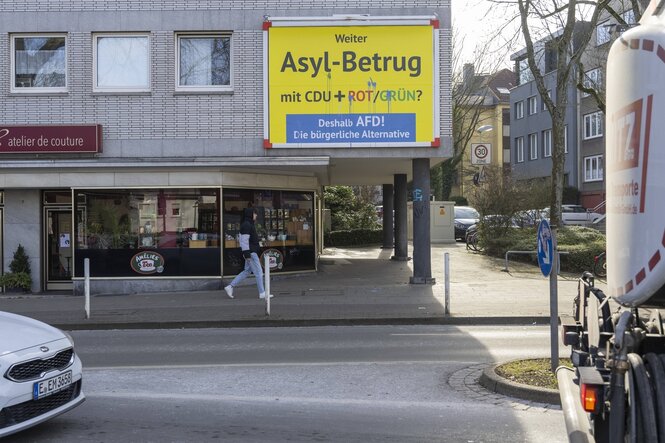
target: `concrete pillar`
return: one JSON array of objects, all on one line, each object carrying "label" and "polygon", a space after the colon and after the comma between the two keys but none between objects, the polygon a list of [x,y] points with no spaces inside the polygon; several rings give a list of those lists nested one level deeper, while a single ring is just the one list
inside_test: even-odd
[{"label": "concrete pillar", "polygon": [[387,249],[392,249],[394,246],[394,225],[393,221],[394,199],[394,188],[392,184],[383,184],[382,189],[383,199],[382,203],[383,207],[383,244],[382,248]]},{"label": "concrete pillar", "polygon": [[431,241],[430,218],[430,162],[429,158],[412,159],[413,172],[413,275],[410,279],[410,283],[415,284],[434,284],[435,280],[432,277],[431,266]]},{"label": "concrete pillar", "polygon": [[4,271],[9,273],[9,265],[19,244],[23,246],[30,262],[32,283],[32,292],[40,292],[42,284],[41,273],[42,252],[40,240],[42,236],[40,229],[42,216],[41,209],[40,191],[31,189],[10,189],[5,191],[4,222],[4,242],[3,246],[4,264]]},{"label": "concrete pillar", "polygon": [[406,174],[394,174],[394,208],[395,212],[394,219],[394,231],[395,246],[394,256],[390,259],[402,261],[406,261],[409,259],[408,254],[407,221],[407,178]]}]

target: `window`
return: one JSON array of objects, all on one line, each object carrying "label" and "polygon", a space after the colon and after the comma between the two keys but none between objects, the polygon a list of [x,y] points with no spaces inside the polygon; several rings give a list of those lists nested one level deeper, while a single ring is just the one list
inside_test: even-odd
[{"label": "window", "polygon": [[94,83],[93,90],[101,92],[141,92],[150,90],[150,63],[149,38],[147,34],[99,34],[94,36]]},{"label": "window", "polygon": [[[306,270],[315,269],[315,255],[314,194],[310,192],[248,189],[228,189],[224,190],[223,201],[224,275],[232,275],[241,272],[245,263],[238,240],[240,227],[243,221],[245,208],[253,208],[257,210],[256,229],[262,247],[261,252],[271,257],[271,272]],[[274,268],[272,263],[274,258]]]},{"label": "window", "polygon": [[553,130],[549,129],[542,132],[543,146],[543,156],[546,157],[551,157],[552,155],[552,131]]},{"label": "window", "polygon": [[177,62],[176,89],[181,90],[205,90],[210,91],[231,90],[231,36],[222,34],[214,35],[184,35],[177,35]]},{"label": "window", "polygon": [[596,45],[599,46],[604,44],[610,41],[610,30],[611,26],[609,21],[605,21],[597,25],[596,30]]},{"label": "window", "polygon": [[533,134],[529,134],[529,144],[530,156],[530,160],[534,160],[538,158],[538,151],[537,134],[535,133],[531,133]]},{"label": "window", "polygon": [[528,114],[532,115],[537,113],[537,98],[538,97],[534,96],[533,97],[529,97],[527,100]]},{"label": "window", "polygon": [[[148,274],[152,277],[203,276],[219,276],[221,269],[221,253],[219,213],[220,207],[220,190],[216,188],[166,188],[162,189],[86,189],[76,190],[75,210],[76,218],[74,263],[76,276],[83,277],[83,259],[90,258],[91,275],[101,277],[140,277]],[[158,254],[160,263],[156,269],[136,269],[136,260],[143,251]]]},{"label": "window", "polygon": [[[601,86],[602,80],[602,72],[600,68],[596,68],[585,72],[583,82],[583,87],[591,89],[597,89]],[[581,97],[587,97],[591,94],[584,92]]]},{"label": "window", "polygon": [[524,116],[524,101],[520,101],[515,103],[515,119],[522,119]]},{"label": "window", "polygon": [[67,69],[66,40],[66,35],[13,35],[11,40],[12,48],[11,66],[12,72],[11,92],[67,92],[66,74]]},{"label": "window", "polygon": [[516,154],[517,163],[521,163],[524,162],[524,138],[522,137],[515,138]]},{"label": "window", "polygon": [[595,112],[595,113],[584,115],[584,139],[589,139],[599,137],[603,135],[603,129],[602,125],[603,121],[602,112]]},{"label": "window", "polygon": [[623,19],[627,25],[631,25],[636,23],[635,16],[633,9],[629,9],[624,12],[621,15]]},{"label": "window", "polygon": [[602,181],[604,177],[603,178],[604,162],[603,155],[594,155],[596,156],[584,157],[584,178],[585,182],[589,182]]},{"label": "window", "polygon": [[535,79],[529,67],[528,63],[528,59],[525,58],[518,61],[517,65],[518,73],[519,84],[521,85],[529,82]]}]

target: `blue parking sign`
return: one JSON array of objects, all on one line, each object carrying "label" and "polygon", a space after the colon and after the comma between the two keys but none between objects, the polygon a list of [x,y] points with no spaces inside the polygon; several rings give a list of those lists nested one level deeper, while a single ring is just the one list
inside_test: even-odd
[{"label": "blue parking sign", "polygon": [[540,223],[537,232],[537,254],[539,266],[544,276],[549,276],[552,270],[554,261],[554,257],[552,233],[548,221],[543,219]]}]

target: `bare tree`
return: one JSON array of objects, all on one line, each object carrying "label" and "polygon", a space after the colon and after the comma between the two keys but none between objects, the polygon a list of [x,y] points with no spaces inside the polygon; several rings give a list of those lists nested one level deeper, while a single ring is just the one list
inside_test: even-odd
[{"label": "bare tree", "polygon": [[[586,56],[578,61],[577,66],[577,89],[582,92],[591,96],[595,101],[600,111],[605,112],[605,94],[604,83],[601,79],[595,78],[590,78],[587,74],[587,66],[605,66],[610,47],[610,45],[603,45],[602,47],[592,51],[587,51]],[[607,24],[608,31],[618,35],[638,22],[642,16],[649,0],[613,0],[603,6],[607,16],[612,18],[612,24]],[[628,23],[623,12],[632,11],[633,19],[632,23]]]},{"label": "bare tree", "polygon": [[[555,230],[561,219],[561,209],[564,181],[565,141],[565,121],[568,98],[566,91],[575,73],[574,71],[592,36],[598,21],[599,14],[608,4],[610,0],[601,0],[593,4],[585,1],[571,0],[565,2],[546,0],[518,0],[521,29],[525,43],[528,66],[538,91],[552,119],[552,185],[550,197],[551,205],[551,222]],[[545,70],[540,62],[545,53],[545,48],[554,56],[555,80],[557,93],[554,100],[549,96],[545,81]],[[542,50],[535,47],[534,35],[538,42],[546,42]],[[578,16],[587,19],[581,21]]]},{"label": "bare tree", "polygon": [[436,196],[448,201],[456,177],[461,180],[475,172],[460,168],[466,153],[466,149],[474,135],[477,128],[482,125],[484,120],[483,111],[488,108],[486,100],[490,90],[485,82],[479,81],[480,76],[476,76],[474,72],[486,72],[493,73],[499,70],[502,57],[489,53],[487,45],[481,45],[476,51],[472,74],[463,66],[461,52],[464,42],[456,32],[453,38],[452,119],[453,141],[453,156],[432,169],[432,188]]}]

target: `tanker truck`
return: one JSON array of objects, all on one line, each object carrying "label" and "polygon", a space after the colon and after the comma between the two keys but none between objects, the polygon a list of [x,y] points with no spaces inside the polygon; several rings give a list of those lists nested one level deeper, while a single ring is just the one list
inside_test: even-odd
[{"label": "tanker truck", "polygon": [[638,26],[624,32],[613,44],[608,55],[606,93],[607,257],[607,289],[604,293],[596,286],[592,275],[586,272],[580,280],[572,318],[562,321],[561,330],[564,345],[570,346],[573,369],[561,367],[556,370],[560,394],[569,440],[573,442],[665,442],[665,323],[661,309],[665,307],[665,0],[652,0]]}]

